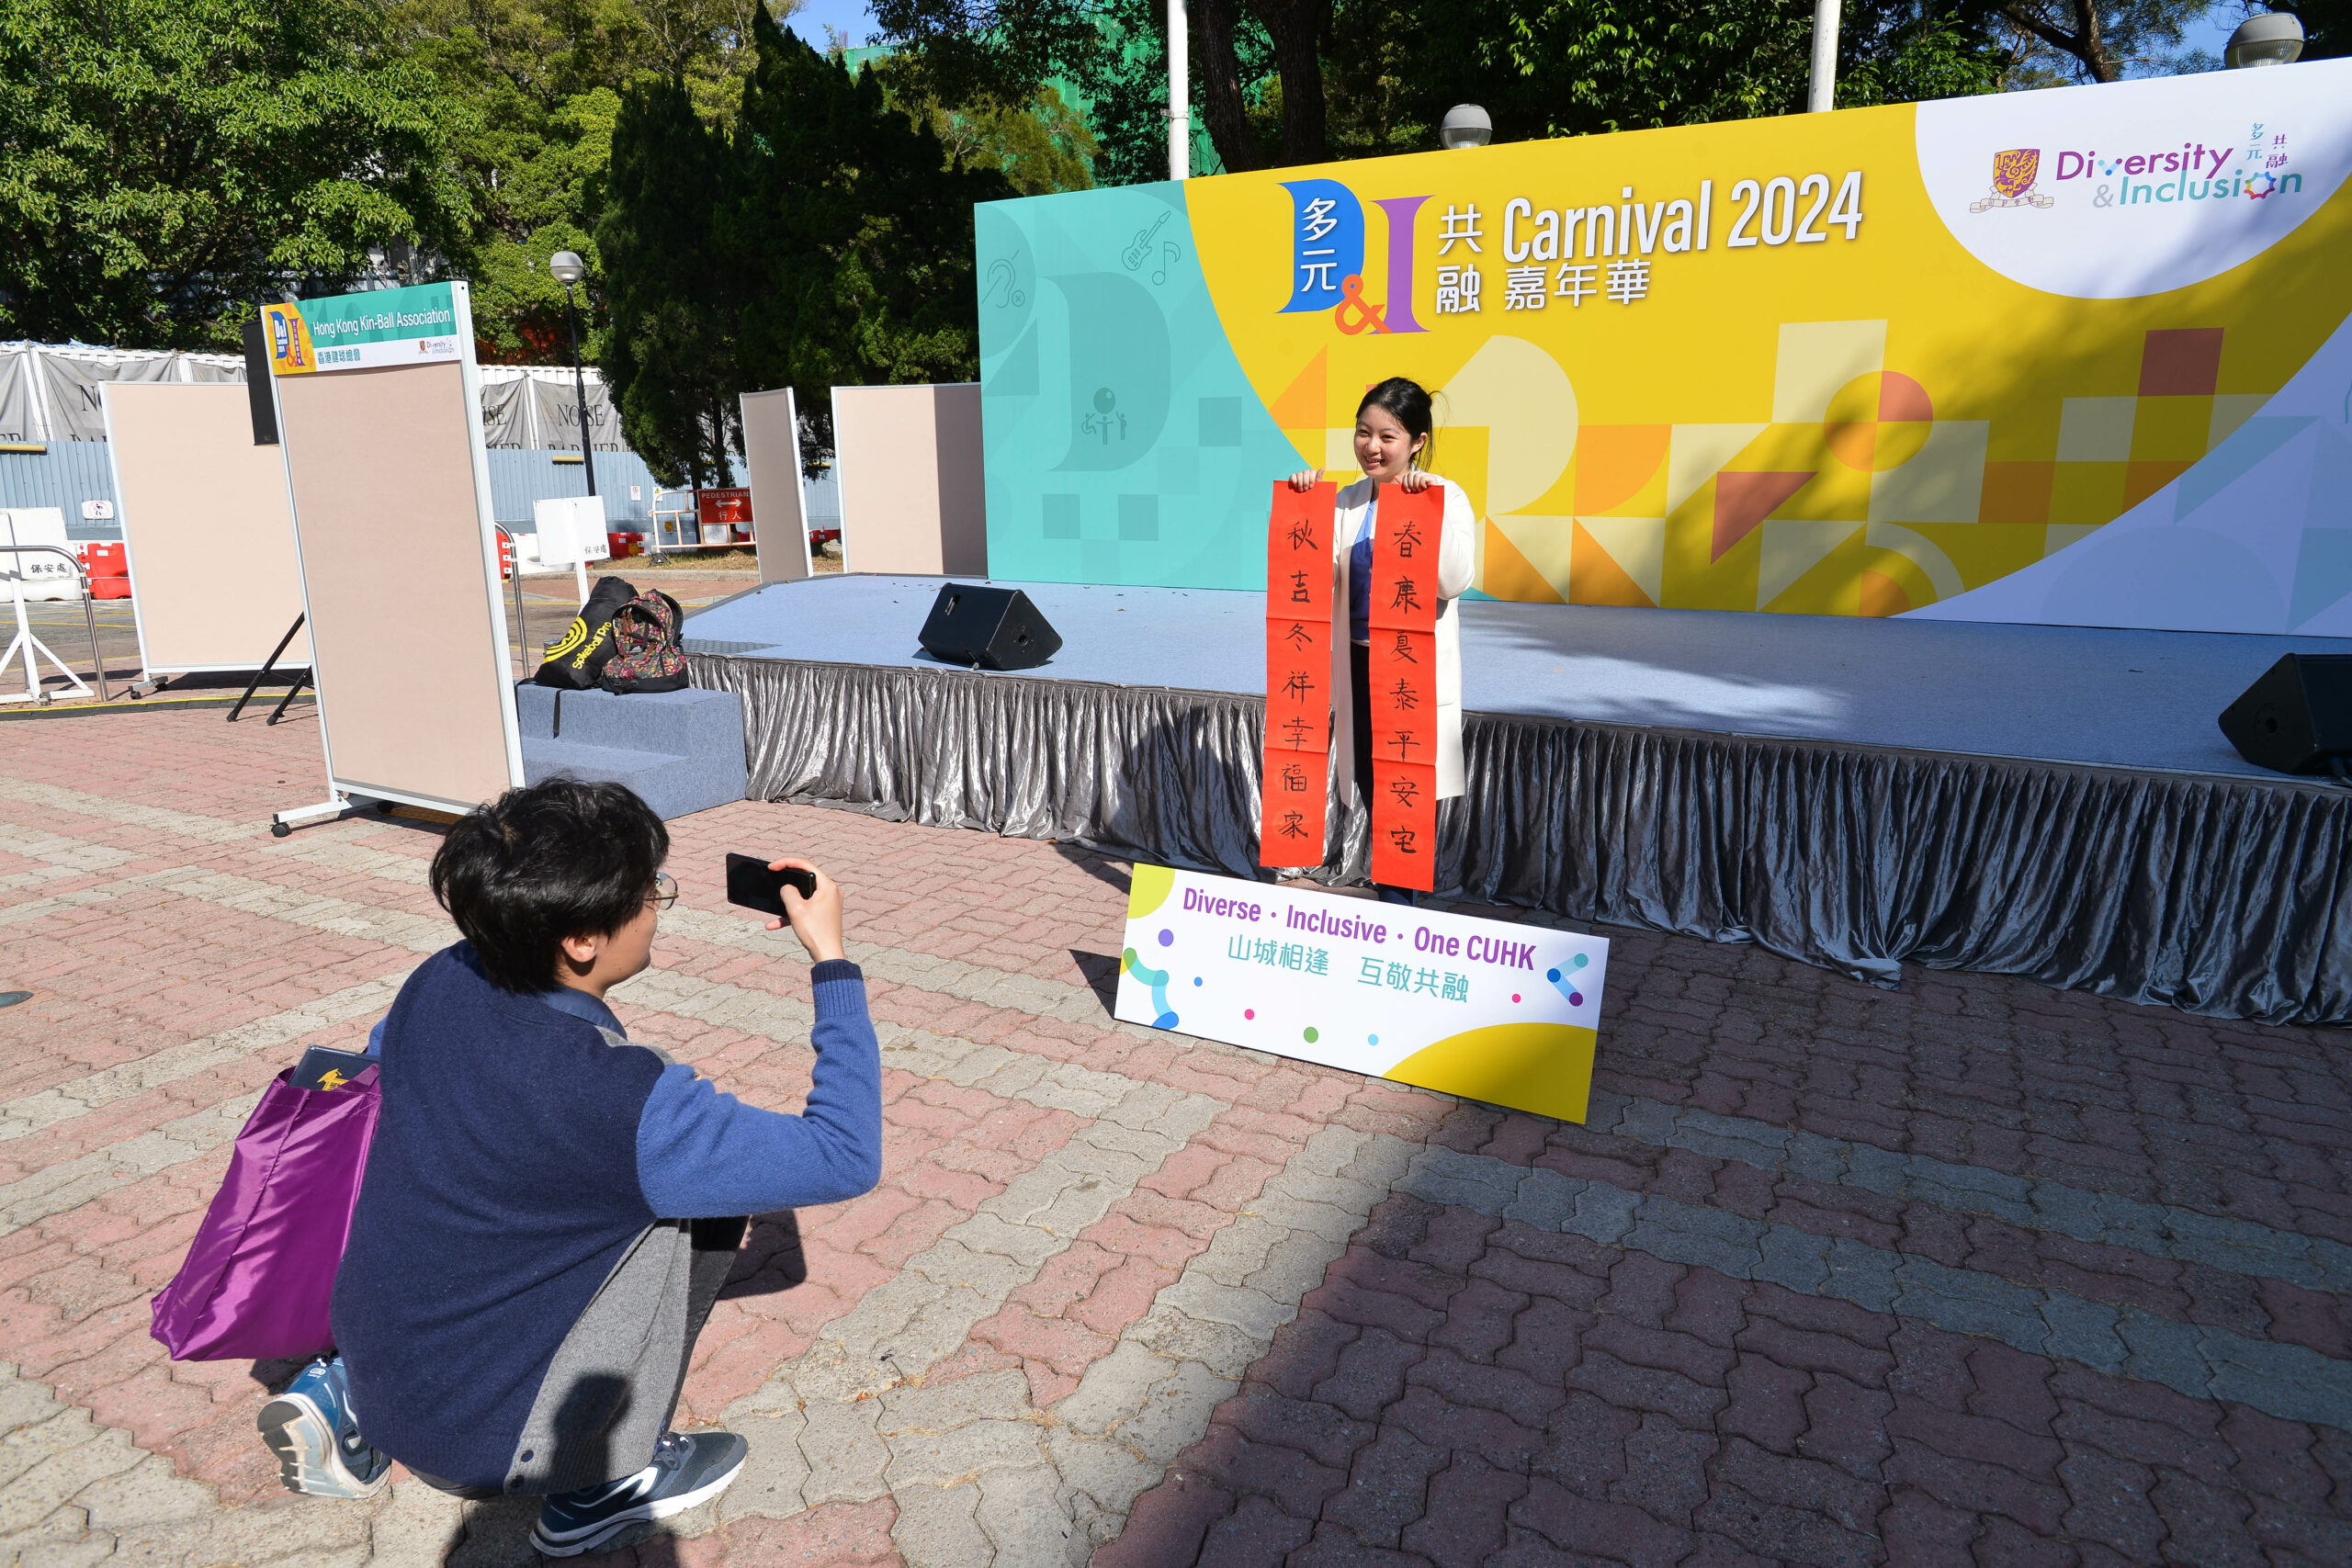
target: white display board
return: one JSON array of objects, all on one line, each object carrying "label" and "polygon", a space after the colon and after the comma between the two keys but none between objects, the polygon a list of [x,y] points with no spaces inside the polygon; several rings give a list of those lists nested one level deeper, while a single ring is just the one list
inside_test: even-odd
[{"label": "white display board", "polygon": [[275,830],[345,809],[353,795],[463,812],[524,782],[467,285],[454,282],[264,306],[262,315],[300,567],[332,798],[277,816]]},{"label": "white display board", "polygon": [[863,572],[986,577],[989,569],[979,385],[963,384],[839,387],[832,389],[844,570]]},{"label": "white display board", "polygon": [[[0,598],[12,596],[21,583],[21,595],[27,601],[77,600],[82,596],[76,570],[71,562],[51,554],[0,552],[0,582],[9,583],[8,594],[0,594]],[[0,509],[0,543],[27,546],[49,546],[70,549],[63,511],[55,507]]]},{"label": "white display board", "polygon": [[1579,1122],[1587,1111],[1610,943],[1602,938],[1385,903],[1305,887],[1268,885],[1137,863],[1134,871],[1114,1010],[1118,1019]]},{"label": "white display board", "polygon": [[[100,389],[144,676],[261,669],[304,610],[283,457],[277,446],[254,444],[248,389],[241,383],[113,383]],[[299,630],[277,659],[280,669],[297,672],[311,663],[309,638]]]},{"label": "white display board", "polygon": [[601,495],[538,500],[534,504],[539,562],[555,567],[580,566],[610,558],[605,506]]},{"label": "white display board", "polygon": [[791,388],[744,394],[740,398],[747,479],[751,490],[755,548],[763,582],[806,580],[812,572],[796,397]]}]

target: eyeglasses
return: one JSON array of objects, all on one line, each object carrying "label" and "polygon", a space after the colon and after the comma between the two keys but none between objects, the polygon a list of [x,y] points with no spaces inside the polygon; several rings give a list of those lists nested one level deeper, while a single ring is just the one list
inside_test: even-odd
[{"label": "eyeglasses", "polygon": [[679,893],[677,883],[666,873],[657,873],[654,882],[654,889],[647,902],[658,910],[666,911],[674,904]]}]

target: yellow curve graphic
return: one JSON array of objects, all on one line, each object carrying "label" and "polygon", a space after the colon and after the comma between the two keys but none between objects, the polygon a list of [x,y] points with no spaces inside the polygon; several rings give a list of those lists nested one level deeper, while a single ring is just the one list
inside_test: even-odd
[{"label": "yellow curve graphic", "polygon": [[1580,1123],[1586,1119],[1597,1036],[1593,1029],[1550,1022],[1521,1022],[1490,1026],[1456,1034],[1430,1044],[1389,1068],[1384,1077],[1403,1083]]},{"label": "yellow curve graphic", "polygon": [[1133,870],[1127,919],[1132,919],[1143,918],[1157,909],[1168,897],[1172,890],[1174,873],[1170,868],[1138,863]]}]

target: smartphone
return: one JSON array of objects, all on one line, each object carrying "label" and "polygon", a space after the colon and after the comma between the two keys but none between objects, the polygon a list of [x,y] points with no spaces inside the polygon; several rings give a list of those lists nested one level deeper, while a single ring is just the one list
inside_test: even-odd
[{"label": "smartphone", "polygon": [[775,857],[758,857],[730,852],[726,857],[727,899],[730,903],[786,919],[786,915],[781,893],[786,885],[797,889],[805,899],[816,896],[817,879],[813,873],[800,869],[769,870],[769,861]]}]

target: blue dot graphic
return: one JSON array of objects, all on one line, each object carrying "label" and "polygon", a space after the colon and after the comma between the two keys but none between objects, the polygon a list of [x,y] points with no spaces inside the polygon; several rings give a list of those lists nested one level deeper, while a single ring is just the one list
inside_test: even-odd
[{"label": "blue dot graphic", "polygon": [[1375,1045],[1379,1044],[1379,1037],[1375,1034],[1367,1035],[1367,1041],[1369,1044]]},{"label": "blue dot graphic", "polygon": [[1589,963],[1589,954],[1577,953],[1573,957],[1572,967],[1580,968],[1587,966]]},{"label": "blue dot graphic", "polygon": [[1556,966],[1548,970],[1546,976],[1547,981],[1556,984],[1561,979],[1561,972]]},{"label": "blue dot graphic", "polygon": [[1163,929],[1159,931],[1158,939],[1161,946],[1172,945],[1173,940],[1172,930]]},{"label": "blue dot graphic", "polygon": [[1203,986],[1203,981],[1202,977],[1196,976],[1193,982],[1196,987]]}]

